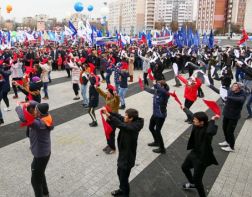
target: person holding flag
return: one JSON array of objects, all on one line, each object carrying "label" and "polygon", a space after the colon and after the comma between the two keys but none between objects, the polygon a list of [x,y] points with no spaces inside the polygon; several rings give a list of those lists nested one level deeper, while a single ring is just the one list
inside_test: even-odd
[{"label": "person holding flag", "polygon": [[[201,80],[199,78],[191,76],[188,80],[183,77],[182,75],[177,75],[178,79],[182,81],[185,85],[185,89],[184,94],[185,101],[184,104],[187,109],[191,109],[190,108],[197,99],[198,95],[198,91],[202,84]],[[191,123],[190,119],[187,115],[187,120],[186,118],[185,122]]]},{"label": "person holding flag", "polygon": [[31,166],[31,170],[32,174],[31,179],[31,183],[36,197],[49,196],[49,193],[46,180],[45,173],[46,168],[51,154],[51,138],[50,134],[54,127],[52,116],[48,113],[49,109],[49,105],[46,103],[38,103],[35,108],[35,118],[32,120],[28,120],[27,109],[24,105],[23,108],[20,104],[16,107],[16,111],[21,122],[25,123],[26,125],[30,127],[29,133],[29,137],[32,155],[33,155],[33,160]]},{"label": "person holding flag", "polygon": [[120,114],[116,113],[108,112],[105,108],[102,112],[106,114],[107,118],[110,122],[111,126],[115,127],[120,129],[117,140],[118,144],[119,153],[117,163],[117,172],[120,184],[119,189],[111,192],[111,196],[118,196],[129,197],[130,191],[129,178],[131,170],[135,164],[137,148],[137,144],[139,132],[140,132],[144,125],[144,119],[139,117],[139,112],[135,109],[127,109],[125,112],[125,116],[121,116]]},{"label": "person holding flag", "polygon": [[[208,117],[205,112],[201,112],[193,113],[186,108],[182,106],[180,107],[190,116],[193,121],[193,125],[191,134],[188,141],[187,150],[192,150],[186,157],[181,167],[183,172],[188,180],[190,182],[183,184],[183,189],[187,190],[190,189],[197,189],[198,193],[200,197],[206,197],[204,186],[202,181],[205,171],[207,167],[213,164],[218,166],[218,163],[214,155],[212,145],[212,140],[213,136],[217,134],[218,126],[214,122],[221,117],[218,115],[213,116],[209,122]],[[191,169],[195,172],[192,174]]]},{"label": "person holding flag", "polygon": [[[105,99],[105,103],[107,107],[111,109],[111,112],[116,113],[118,113],[119,109],[120,102],[120,98],[117,94],[115,87],[109,84],[107,87],[107,92],[105,92],[99,87],[96,88],[97,92]],[[116,149],[115,142],[115,132],[116,128],[114,127],[111,128],[113,129],[112,132],[110,134],[109,139],[107,139],[107,146],[102,150],[107,154],[112,154],[114,153]],[[109,120],[108,123],[109,124],[110,124]]]}]

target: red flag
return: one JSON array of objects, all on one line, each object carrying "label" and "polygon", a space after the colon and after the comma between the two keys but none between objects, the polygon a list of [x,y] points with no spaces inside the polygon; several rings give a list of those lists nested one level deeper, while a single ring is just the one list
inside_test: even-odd
[{"label": "red flag", "polygon": [[147,44],[147,40],[145,34],[142,34],[142,36],[141,41],[146,44]]},{"label": "red flag", "polygon": [[17,83],[22,86],[23,84],[23,80],[16,80]]},{"label": "red flag", "polygon": [[151,68],[149,68],[148,71],[149,79],[152,81],[156,79],[153,77]]},{"label": "red flag", "polygon": [[168,95],[172,96],[179,105],[183,105],[182,104],[175,92],[175,90],[173,93],[171,92],[168,93]]},{"label": "red flag", "polygon": [[35,118],[34,117],[34,116],[27,111],[26,105],[23,105],[23,109],[24,117],[26,121],[26,122],[21,123],[20,126],[22,127],[26,126],[30,126],[33,122]]},{"label": "red flag", "polygon": [[242,37],[240,41],[239,40],[238,45],[240,45],[247,41],[249,38],[248,34],[246,33],[245,28],[242,32]]},{"label": "red flag", "polygon": [[29,65],[32,69],[33,63],[33,61],[35,60],[31,59],[27,61],[30,62],[30,65]]},{"label": "red flag", "polygon": [[142,91],[143,89],[144,91],[144,87],[142,79],[139,77],[139,85]]},{"label": "red flag", "polygon": [[88,64],[90,68],[90,73],[94,73],[95,68],[94,64],[90,63],[88,63]]},{"label": "red flag", "polygon": [[102,122],[106,138],[108,141],[110,139],[110,135],[113,130],[112,128],[105,119],[102,113],[102,110],[100,110],[101,118],[102,118]]},{"label": "red flag", "polygon": [[25,70],[25,74],[29,75],[30,73],[34,73],[35,71],[35,69],[31,67],[25,66],[26,72]]},{"label": "red flag", "polygon": [[210,108],[208,109],[211,109],[215,114],[220,116],[221,114],[221,110],[217,103],[215,101],[211,101],[203,99],[204,103]]}]

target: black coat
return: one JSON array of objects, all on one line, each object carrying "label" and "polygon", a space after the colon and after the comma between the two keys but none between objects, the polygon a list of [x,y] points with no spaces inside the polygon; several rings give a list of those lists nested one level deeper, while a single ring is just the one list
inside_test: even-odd
[{"label": "black coat", "polygon": [[89,107],[94,108],[98,106],[99,102],[99,94],[96,89],[95,86],[96,81],[95,77],[92,77],[88,80],[90,80],[89,95]]},{"label": "black coat", "polygon": [[[211,121],[209,121],[208,125],[202,128],[193,126],[190,138],[189,139],[187,147],[187,150],[191,150],[194,151],[199,158],[201,162],[202,162],[207,166],[211,165],[213,164],[218,165],[218,163],[213,153],[213,149],[211,145],[212,141],[212,137],[217,134],[218,127],[212,119]],[[199,138],[201,143],[200,142],[200,146],[196,147],[195,146],[195,138]],[[199,131],[200,129],[200,132],[197,132],[197,130]],[[199,136],[194,136],[196,135],[201,135]]]},{"label": "black coat", "polygon": [[227,100],[223,110],[223,114],[226,118],[231,119],[240,119],[241,115],[241,112],[244,104],[246,100],[246,96],[244,91],[243,90],[239,91],[241,92],[235,93],[231,91],[228,92]]},{"label": "black coat", "polygon": [[250,67],[244,66],[244,64],[241,68],[241,69],[246,75],[249,79],[247,80],[252,80],[252,68]]},{"label": "black coat", "polygon": [[143,127],[144,125],[144,119],[140,118],[137,119],[130,123],[124,123],[124,117],[119,114],[115,113],[111,113],[110,119],[110,123],[112,127],[118,128],[120,129],[117,141],[118,141],[119,156],[118,157],[118,166],[119,168],[128,169],[134,167],[136,158],[137,143],[139,132]]}]

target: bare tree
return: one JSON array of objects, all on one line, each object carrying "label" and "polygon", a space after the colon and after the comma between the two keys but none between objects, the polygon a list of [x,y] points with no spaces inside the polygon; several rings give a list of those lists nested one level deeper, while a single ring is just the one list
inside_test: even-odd
[{"label": "bare tree", "polygon": [[177,21],[173,21],[170,23],[170,27],[172,31],[173,32],[179,31],[178,30],[179,26]]}]

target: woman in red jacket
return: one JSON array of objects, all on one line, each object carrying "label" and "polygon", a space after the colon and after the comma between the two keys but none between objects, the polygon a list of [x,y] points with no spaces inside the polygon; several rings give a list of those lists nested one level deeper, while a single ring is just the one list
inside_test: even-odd
[{"label": "woman in red jacket", "polygon": [[[202,83],[200,79],[192,76],[188,79],[184,78],[182,75],[178,75],[178,79],[182,81],[185,85],[184,96],[185,100],[184,105],[187,109],[191,109],[190,108],[197,99],[198,95],[198,89],[201,87]],[[188,116],[187,119],[184,121],[189,123],[193,120],[188,119],[190,118]]]},{"label": "woman in red jacket", "polygon": [[58,70],[61,70],[63,62],[61,55],[60,53],[58,56],[57,62]]}]

